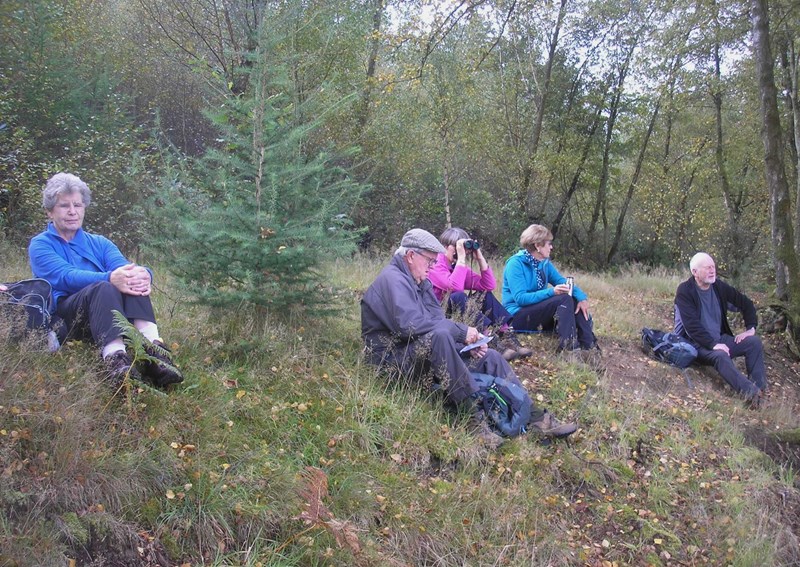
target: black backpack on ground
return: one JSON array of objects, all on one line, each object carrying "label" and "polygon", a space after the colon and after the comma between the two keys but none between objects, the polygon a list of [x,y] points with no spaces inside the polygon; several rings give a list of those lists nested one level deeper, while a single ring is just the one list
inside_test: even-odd
[{"label": "black backpack on ground", "polygon": [[671,332],[667,332],[646,328],[642,328],[642,347],[644,351],[655,359],[681,369],[686,369],[694,362],[698,355],[696,348],[686,339],[680,335]]},{"label": "black backpack on ground", "polygon": [[52,303],[51,286],[45,279],[35,278],[1,284],[8,289],[0,292],[0,318],[9,329],[9,339],[14,340],[20,340],[29,335],[31,331],[40,331],[44,333],[53,333],[49,338],[49,350],[55,350],[64,339],[66,334],[66,330],[62,320],[51,313]]},{"label": "black backpack on ground", "polygon": [[524,387],[506,379],[476,372],[470,372],[479,388],[477,395],[488,421],[493,430],[506,437],[516,437],[525,432],[531,418],[533,403]]}]

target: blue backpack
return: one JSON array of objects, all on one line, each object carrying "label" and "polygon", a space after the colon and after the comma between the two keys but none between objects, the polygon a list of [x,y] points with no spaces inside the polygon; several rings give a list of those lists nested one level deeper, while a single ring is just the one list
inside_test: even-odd
[{"label": "blue backpack", "polygon": [[500,434],[506,437],[515,437],[524,433],[531,418],[533,403],[524,387],[509,380],[481,373],[470,372],[478,386],[478,397],[491,427]]},{"label": "blue backpack", "polygon": [[661,361],[681,369],[688,368],[694,361],[698,355],[696,348],[686,339],[680,335],[672,332],[667,332],[646,328],[642,328],[642,347],[645,352],[657,360]]}]

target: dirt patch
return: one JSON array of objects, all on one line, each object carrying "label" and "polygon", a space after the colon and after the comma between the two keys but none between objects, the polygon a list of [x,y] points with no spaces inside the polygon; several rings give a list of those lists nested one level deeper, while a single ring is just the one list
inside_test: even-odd
[{"label": "dirt patch", "polygon": [[[621,340],[599,337],[603,355],[593,369],[597,372],[599,386],[622,402],[649,397],[653,402],[674,403],[687,409],[707,407],[710,399],[729,408],[728,414],[734,422],[742,426],[747,442],[767,454],[778,464],[800,471],[800,435],[786,438],[779,433],[798,428],[800,411],[800,363],[787,348],[784,333],[762,334],[769,387],[764,405],[760,410],[747,410],[743,400],[731,390],[711,367],[695,365],[684,371],[674,368],[650,358],[642,349],[640,337]],[[521,379],[529,381],[532,389],[545,386],[557,372],[562,361],[578,361],[576,356],[568,354],[555,355],[556,338],[548,334],[521,335],[522,342],[534,350],[534,355],[528,360],[515,362],[514,366]],[[744,372],[743,357],[736,360]]]}]

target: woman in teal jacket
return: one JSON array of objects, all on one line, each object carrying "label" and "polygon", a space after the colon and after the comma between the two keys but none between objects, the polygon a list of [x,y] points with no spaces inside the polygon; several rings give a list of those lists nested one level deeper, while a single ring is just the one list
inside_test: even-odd
[{"label": "woman in teal jacket", "polygon": [[507,260],[503,277],[503,305],[512,316],[512,323],[515,331],[555,330],[560,337],[557,351],[581,349],[588,350],[598,347],[592,328],[587,294],[577,286],[571,287],[549,260],[552,249],[553,234],[545,227],[533,223],[520,235],[520,244],[523,249]]}]

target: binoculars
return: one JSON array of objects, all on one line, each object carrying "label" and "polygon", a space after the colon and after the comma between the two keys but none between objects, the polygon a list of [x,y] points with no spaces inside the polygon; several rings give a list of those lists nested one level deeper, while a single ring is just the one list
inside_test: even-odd
[{"label": "binoculars", "polygon": [[479,241],[469,239],[471,240],[466,240],[464,243],[464,248],[467,250],[477,250],[481,247]]}]

